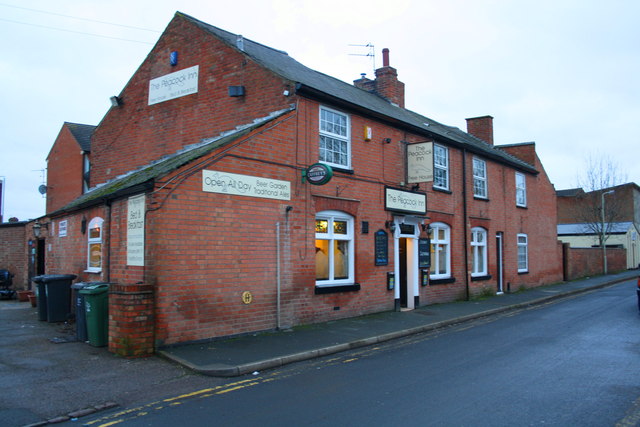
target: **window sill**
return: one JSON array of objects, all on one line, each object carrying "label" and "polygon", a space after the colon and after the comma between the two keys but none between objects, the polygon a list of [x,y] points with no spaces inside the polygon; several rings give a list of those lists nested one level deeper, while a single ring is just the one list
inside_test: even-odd
[{"label": "window sill", "polygon": [[472,282],[489,280],[493,277],[490,275],[482,275],[480,276],[472,276],[471,279]]},{"label": "window sill", "polygon": [[343,292],[360,291],[360,284],[356,283],[355,284],[337,285],[315,286],[315,295],[338,293]]},{"label": "window sill", "polygon": [[454,194],[450,190],[437,187],[433,186],[432,189],[434,191],[435,191],[447,194]]},{"label": "window sill", "polygon": [[483,201],[483,202],[487,202],[491,201],[486,197],[483,197],[474,195],[474,200]]},{"label": "window sill", "polygon": [[103,271],[100,269],[88,269],[83,271],[86,273],[97,274],[99,274]]},{"label": "window sill", "polygon": [[529,208],[525,205],[516,205],[517,208],[522,209],[527,209]]},{"label": "window sill", "polygon": [[529,274],[529,273],[528,269],[527,271],[518,271],[518,275],[522,275]]},{"label": "window sill", "polygon": [[450,277],[448,278],[434,279],[430,279],[429,281],[429,285],[442,285],[446,284],[455,283],[456,279],[454,277]]}]

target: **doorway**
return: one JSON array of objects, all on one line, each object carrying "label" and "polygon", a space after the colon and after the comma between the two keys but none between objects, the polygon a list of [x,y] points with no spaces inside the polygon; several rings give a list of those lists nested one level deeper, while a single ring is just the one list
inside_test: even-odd
[{"label": "doorway", "polygon": [[396,285],[395,298],[396,310],[411,310],[419,306],[418,255],[418,241],[419,233],[418,218],[408,217],[394,217],[394,274],[396,278]]}]

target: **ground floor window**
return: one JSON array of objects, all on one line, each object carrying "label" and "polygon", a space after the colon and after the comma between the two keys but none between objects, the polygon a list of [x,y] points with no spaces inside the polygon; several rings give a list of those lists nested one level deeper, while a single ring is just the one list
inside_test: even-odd
[{"label": "ground floor window", "polygon": [[88,229],[88,254],[87,271],[94,272],[100,272],[102,269],[102,243],[103,219],[97,216],[90,221]]},{"label": "ground floor window", "polygon": [[443,223],[431,223],[432,233],[431,245],[432,265],[430,278],[433,279],[451,278],[450,239],[450,227]]},{"label": "ground floor window", "polygon": [[471,250],[472,272],[472,276],[483,276],[487,275],[487,232],[484,228],[476,227],[471,229]]},{"label": "ground floor window", "polygon": [[354,283],[354,262],[353,219],[350,215],[337,211],[324,211],[317,214],[315,225],[315,252],[316,286],[328,286],[350,284]]},{"label": "ground floor window", "polygon": [[518,272],[528,272],[528,236],[525,234],[518,234],[517,238],[518,252]]}]

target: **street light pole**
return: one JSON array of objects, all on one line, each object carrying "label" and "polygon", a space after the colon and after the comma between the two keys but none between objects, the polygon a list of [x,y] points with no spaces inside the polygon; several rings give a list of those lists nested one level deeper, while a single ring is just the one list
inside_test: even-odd
[{"label": "street light pole", "polygon": [[601,241],[603,253],[603,260],[604,274],[606,275],[608,271],[607,266],[607,261],[606,248],[605,239],[606,235],[605,230],[605,202],[604,195],[614,193],[614,190],[610,190],[605,192],[601,193],[601,233],[602,233],[601,237]]}]

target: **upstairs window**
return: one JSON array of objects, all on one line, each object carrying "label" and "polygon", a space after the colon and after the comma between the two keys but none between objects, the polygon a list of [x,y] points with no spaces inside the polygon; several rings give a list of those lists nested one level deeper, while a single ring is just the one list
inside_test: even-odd
[{"label": "upstairs window", "polygon": [[330,286],[350,284],[354,284],[354,247],[353,218],[347,214],[336,211],[324,211],[317,214],[316,218],[315,233],[316,286]]},{"label": "upstairs window", "polygon": [[518,262],[518,273],[528,272],[528,236],[525,234],[517,234]]},{"label": "upstairs window", "polygon": [[516,196],[516,205],[522,207],[527,207],[526,182],[525,175],[519,172],[515,172]]},{"label": "upstairs window", "polygon": [[447,148],[436,144],[434,147],[434,187],[445,190],[449,190],[449,154]]},{"label": "upstairs window", "polygon": [[345,169],[351,169],[351,163],[350,128],[349,120],[349,116],[340,112],[323,107],[320,107],[320,114],[319,127],[320,131],[319,152],[319,160],[332,166]]},{"label": "upstairs window", "polygon": [[472,276],[483,276],[487,275],[487,232],[484,228],[476,227],[471,229],[471,250],[472,272]]},{"label": "upstairs window", "polygon": [[89,272],[101,272],[102,268],[103,221],[99,216],[90,221],[88,229],[88,252],[87,259],[88,257],[87,270]]},{"label": "upstairs window", "polygon": [[474,196],[480,198],[487,198],[487,184],[486,161],[473,157],[473,186]]}]

